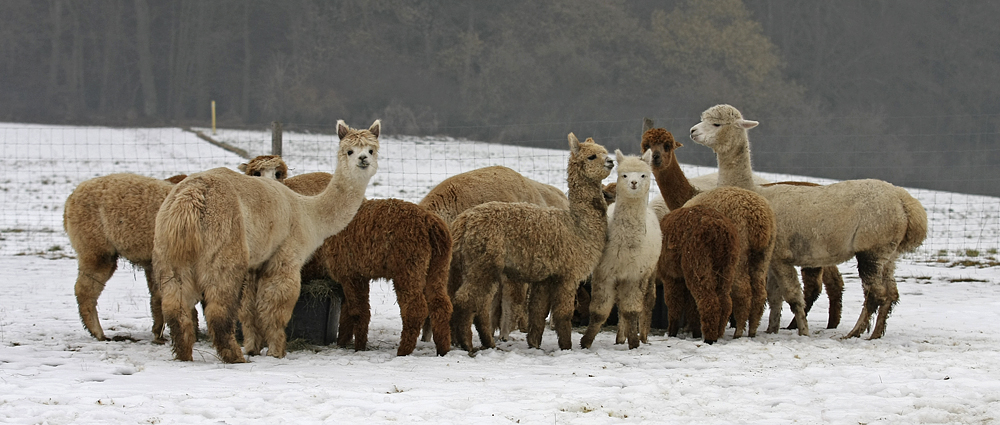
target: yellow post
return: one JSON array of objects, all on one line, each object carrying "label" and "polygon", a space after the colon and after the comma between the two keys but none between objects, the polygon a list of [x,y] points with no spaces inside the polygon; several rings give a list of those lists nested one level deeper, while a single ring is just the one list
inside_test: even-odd
[{"label": "yellow post", "polygon": [[211,101],[212,124],[212,134],[215,135],[216,133],[216,105],[215,100]]}]

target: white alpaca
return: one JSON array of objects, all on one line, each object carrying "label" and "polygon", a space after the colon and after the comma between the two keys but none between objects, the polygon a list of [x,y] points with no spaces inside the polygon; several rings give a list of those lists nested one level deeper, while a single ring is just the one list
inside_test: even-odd
[{"label": "white alpaca", "polygon": [[195,337],[189,311],[203,297],[205,301],[205,314],[214,346],[224,362],[246,361],[234,336],[237,311],[243,327],[244,345],[248,354],[256,355],[267,345],[269,356],[284,357],[286,341],[285,329],[300,291],[300,268],[326,238],[342,230],[353,218],[362,202],[369,181],[376,171],[380,122],[376,121],[368,130],[355,130],[338,120],[339,147],[335,174],[323,192],[315,196],[300,195],[277,181],[251,177],[221,168],[191,175],[170,192],[157,214],[153,254],[153,268],[161,286],[164,316],[170,328],[174,354],[178,360],[190,361]]},{"label": "white alpaca", "polygon": [[735,186],[756,191],[769,200],[777,218],[778,234],[768,281],[768,301],[771,311],[768,333],[778,331],[782,296],[795,314],[800,336],[808,334],[802,290],[794,266],[811,267],[832,266],[856,257],[865,295],[865,302],[857,324],[846,336],[857,337],[870,328],[871,315],[877,312],[878,316],[870,337],[879,339],[885,332],[886,320],[899,297],[894,276],[895,261],[901,253],[915,249],[925,239],[927,228],[926,213],[921,204],[903,189],[879,180],[850,180],[824,186],[778,185],[762,187],[753,183],[747,130],[756,126],[757,122],[743,119],[741,113],[730,105],[717,105],[703,112],[701,122],[691,128],[691,140],[713,149],[717,155],[719,167],[719,186]]},{"label": "white alpaca", "polygon": [[649,151],[641,158],[633,156],[624,156],[620,150],[616,150],[617,174],[615,203],[608,207],[607,241],[599,263],[593,273],[589,326],[581,341],[582,348],[590,348],[594,339],[607,319],[613,305],[617,303],[621,317],[617,342],[622,343],[627,338],[630,349],[638,347],[640,340],[645,338],[648,326],[647,317],[651,312],[650,294],[655,297],[652,277],[655,271],[662,243],[659,221],[654,210],[648,207],[648,191],[652,180],[651,155]]}]

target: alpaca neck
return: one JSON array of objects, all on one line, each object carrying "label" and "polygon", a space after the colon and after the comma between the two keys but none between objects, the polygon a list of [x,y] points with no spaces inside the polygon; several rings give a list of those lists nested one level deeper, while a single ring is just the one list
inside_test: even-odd
[{"label": "alpaca neck", "polygon": [[569,210],[574,219],[577,228],[585,230],[594,228],[591,226],[598,226],[598,228],[606,230],[607,226],[607,205],[604,200],[604,197],[600,182],[588,182],[571,176],[568,182],[569,189],[568,196],[570,202],[570,206]]},{"label": "alpaca neck", "polygon": [[699,193],[689,182],[679,165],[675,157],[672,157],[671,161],[663,167],[654,167],[653,172],[657,184],[665,202],[670,210],[674,210],[681,207],[689,200]]},{"label": "alpaca neck", "polygon": [[306,210],[316,226],[315,230],[325,238],[344,227],[360,206],[364,199],[369,178],[363,178],[357,175],[351,175],[353,164],[338,164],[337,168],[324,190],[315,196],[306,198]]},{"label": "alpaca neck", "polygon": [[645,235],[646,213],[648,202],[648,194],[643,192],[642,196],[633,197],[621,196],[616,197],[614,208],[614,214],[610,221],[609,226],[616,228],[623,228],[631,230],[634,235]]},{"label": "alpaca neck", "polygon": [[748,139],[744,131],[736,142],[735,147],[729,151],[722,153],[717,152],[717,158],[719,170],[719,175],[718,186],[733,186],[755,191],[755,185],[753,179],[749,146]]}]

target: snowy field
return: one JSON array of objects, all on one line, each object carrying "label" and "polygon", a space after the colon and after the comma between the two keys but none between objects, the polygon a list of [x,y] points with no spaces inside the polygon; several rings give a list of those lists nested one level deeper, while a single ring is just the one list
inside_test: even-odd
[{"label": "snowy field", "polygon": [[[840,329],[826,330],[827,304],[822,295],[810,315],[810,337],[784,330],[750,339],[724,339],[714,345],[656,334],[636,351],[614,345],[612,331],[600,333],[591,350],[559,351],[553,331],[545,332],[542,350],[528,349],[524,333],[472,358],[460,349],[438,358],[431,343],[420,342],[412,356],[395,357],[401,326],[390,282],[373,283],[369,352],[328,346],[291,351],[285,359],[254,357],[248,364],[223,365],[206,342],[196,344],[194,363],[174,362],[169,347],[151,344],[148,295],[143,274],[124,263],[108,283],[97,307],[107,333],[120,341],[97,342],[80,325],[73,290],[77,267],[61,225],[62,204],[79,181],[123,170],[160,178],[221,166],[234,167],[245,160],[177,128],[127,129],[0,124],[3,151],[0,173],[0,422],[26,424],[135,423],[144,424],[205,423],[541,423],[545,424],[662,423],[678,424],[783,423],[885,424],[889,423],[1000,423],[1000,337],[993,326],[1000,321],[1000,273],[997,264],[1000,199],[911,189],[929,211],[930,234],[922,249],[901,259],[897,271],[901,297],[882,340],[840,339],[856,321],[863,295],[853,261],[840,266],[845,278],[844,314]],[[566,151],[492,145],[452,139],[394,137],[387,133],[382,139],[380,167],[368,190],[369,197],[396,197],[415,202],[446,176],[488,165],[506,165],[535,179],[565,188]],[[331,169],[334,135],[285,134],[284,152],[293,174]],[[214,137],[255,154],[269,154],[270,136],[264,132],[221,131]],[[713,171],[706,167],[684,167],[690,177]],[[765,175],[778,181],[791,176]]]}]

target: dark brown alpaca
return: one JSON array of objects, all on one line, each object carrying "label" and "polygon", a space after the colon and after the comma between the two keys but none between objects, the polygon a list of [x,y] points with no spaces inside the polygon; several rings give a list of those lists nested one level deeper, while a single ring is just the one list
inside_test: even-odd
[{"label": "dark brown alpaca", "polygon": [[738,254],[739,259],[732,285],[732,311],[736,326],[734,337],[741,337],[745,331],[751,337],[755,336],[767,300],[766,287],[767,273],[775,241],[775,216],[768,203],[763,197],[750,190],[731,187],[722,187],[700,193],[690,184],[681,170],[674,154],[675,149],[680,146],[669,132],[661,128],[652,128],[643,133],[642,152],[651,151],[653,155],[652,170],[665,202],[670,209],[674,210],[684,205],[706,205],[719,211],[735,225],[739,235]]},{"label": "dark brown alpaca", "polygon": [[664,298],[668,313],[668,336],[674,337],[678,334],[682,317],[691,313],[692,302],[697,309],[698,320],[688,320],[688,324],[696,338],[699,333],[703,333],[705,342],[711,344],[721,338],[732,309],[731,287],[737,264],[739,243],[737,230],[733,222],[713,208],[699,205],[673,210],[660,221],[663,238],[661,254],[657,266],[657,278],[663,282]]},{"label": "dark brown alpaca", "polygon": [[[345,348],[353,338],[355,350],[365,350],[370,319],[369,281],[377,278],[392,279],[400,309],[403,325],[400,344],[396,355],[408,355],[414,350],[420,330],[426,318],[430,318],[437,354],[444,355],[449,351],[451,343],[449,323],[452,311],[452,305],[447,293],[447,282],[451,256],[452,240],[447,226],[439,216],[415,204],[397,199],[364,200],[351,222],[339,233],[327,238],[303,269],[303,274],[324,274],[342,285],[345,297],[341,312],[338,345]],[[297,192],[308,194],[315,188],[324,188],[331,176],[326,173],[311,173],[286,179],[284,183]]]}]

